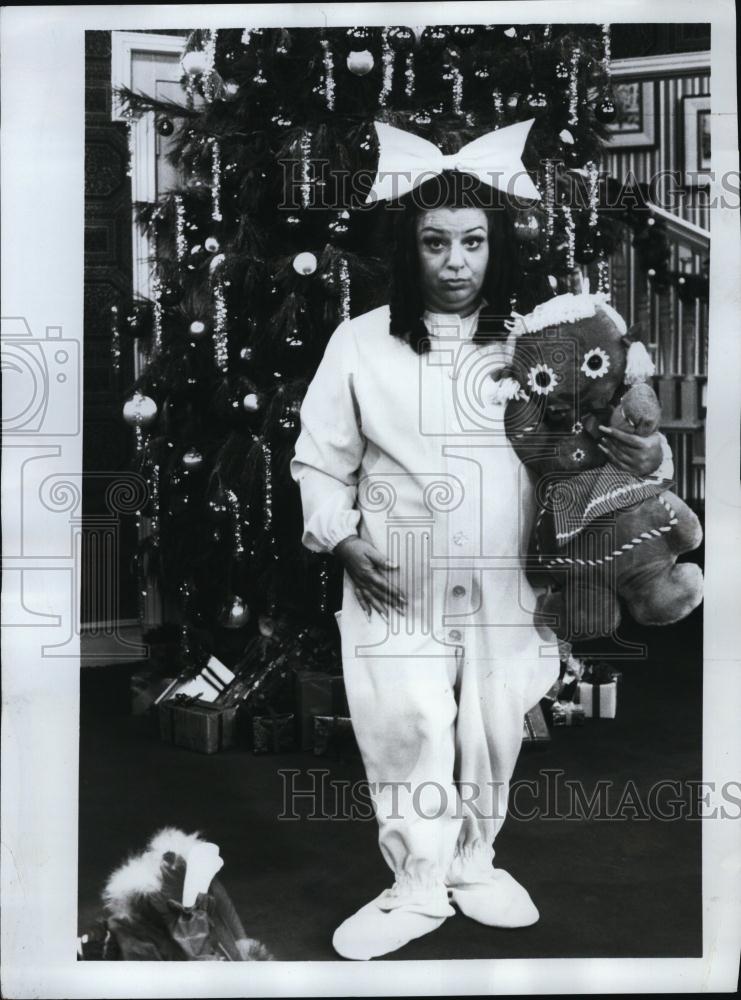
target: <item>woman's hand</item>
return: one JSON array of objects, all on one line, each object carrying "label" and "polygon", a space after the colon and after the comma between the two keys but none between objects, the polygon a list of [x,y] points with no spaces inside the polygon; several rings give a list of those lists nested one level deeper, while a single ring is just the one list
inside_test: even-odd
[{"label": "woman's hand", "polygon": [[661,463],[663,455],[659,431],[645,437],[600,424],[599,429],[605,436],[598,445],[614,464],[641,478],[653,474]]},{"label": "woman's hand", "polygon": [[374,608],[384,619],[388,621],[388,609],[392,607],[405,615],[406,598],[388,576],[386,571],[398,569],[370,543],[354,535],[340,542],[332,551],[339,557],[352,580],[355,593],[359,603],[369,618]]}]

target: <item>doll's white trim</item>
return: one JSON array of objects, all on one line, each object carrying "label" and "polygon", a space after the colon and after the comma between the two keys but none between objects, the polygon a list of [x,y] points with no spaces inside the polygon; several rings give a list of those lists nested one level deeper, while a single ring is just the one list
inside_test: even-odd
[{"label": "doll's white trim", "polygon": [[537,306],[528,314],[511,313],[513,318],[506,323],[508,330],[517,332],[519,326],[521,332],[537,332],[547,328],[594,317],[598,307],[607,314],[617,327],[622,336],[627,332],[625,321],[615,309],[608,302],[606,293],[601,292],[591,293],[573,293],[569,292],[556,296]]}]

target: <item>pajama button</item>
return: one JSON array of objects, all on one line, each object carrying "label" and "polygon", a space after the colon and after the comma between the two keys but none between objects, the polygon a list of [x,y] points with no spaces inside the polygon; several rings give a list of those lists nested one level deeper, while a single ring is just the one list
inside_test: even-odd
[{"label": "pajama button", "polygon": [[456,629],[452,629],[449,633],[449,638],[453,641],[461,641],[462,635],[460,631]]},{"label": "pajama button", "polygon": [[457,585],[453,587],[452,592],[453,596],[457,597],[461,597],[465,596],[466,592],[465,588],[461,585]]}]

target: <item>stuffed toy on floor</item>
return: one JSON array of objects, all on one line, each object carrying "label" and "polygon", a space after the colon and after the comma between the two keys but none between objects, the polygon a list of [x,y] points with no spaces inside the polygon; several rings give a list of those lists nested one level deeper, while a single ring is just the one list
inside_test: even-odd
[{"label": "stuffed toy on floor", "polygon": [[627,332],[625,322],[600,293],[561,294],[508,323],[516,339],[511,365],[494,373],[493,401],[506,403],[505,428],[513,447],[536,480],[537,511],[529,559],[534,579],[549,588],[541,608],[559,638],[571,641],[613,634],[621,620],[621,602],[637,622],[652,625],[667,625],[688,616],[702,601],[702,572],[694,563],[677,563],[677,557],[698,547],[703,536],[699,520],[682,499],[669,490],[671,482],[655,476],[640,478],[612,463],[600,448],[600,423],[647,436],[659,427],[660,407],[648,380],[655,370],[644,346]]},{"label": "stuffed toy on floor", "polygon": [[217,845],[202,840],[199,836],[170,827],[161,830],[152,838],[144,851],[131,857],[110,875],[103,892],[105,918],[77,942],[80,958],[159,961],[263,961],[273,958],[261,943],[247,937],[229,896],[215,875],[223,865]]}]

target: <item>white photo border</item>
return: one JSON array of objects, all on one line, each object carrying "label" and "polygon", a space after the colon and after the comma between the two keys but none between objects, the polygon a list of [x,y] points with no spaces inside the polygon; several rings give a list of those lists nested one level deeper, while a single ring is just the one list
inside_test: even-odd
[{"label": "white photo border", "polygon": [[[349,963],[333,962],[220,963],[89,963],[76,961],[79,698],[79,621],[67,636],[79,596],[70,585],[70,523],[28,503],[36,461],[79,484],[82,468],[81,434],[24,440],[8,435],[3,448],[2,817],[2,991],[11,997],[189,997],[425,995],[735,991],[741,938],[741,822],[732,818],[703,819],[703,957],[673,959],[535,959]],[[328,24],[594,22],[595,6],[587,0],[509,3],[460,3],[452,7],[421,3],[240,5],[218,4],[9,7],[2,8],[2,273],[3,315],[24,318],[35,341],[61,334],[83,349],[84,34],[86,30]],[[703,779],[718,784],[741,778],[741,728],[738,724],[741,685],[738,595],[741,591],[741,486],[739,468],[741,246],[738,209],[711,211],[709,394],[707,416],[706,587],[704,626]],[[600,20],[612,22],[712,22],[712,195],[721,199],[720,176],[738,171],[735,12],[731,0],[622,0],[599,5]],[[63,655],[41,656],[41,647],[61,643]]]}]

